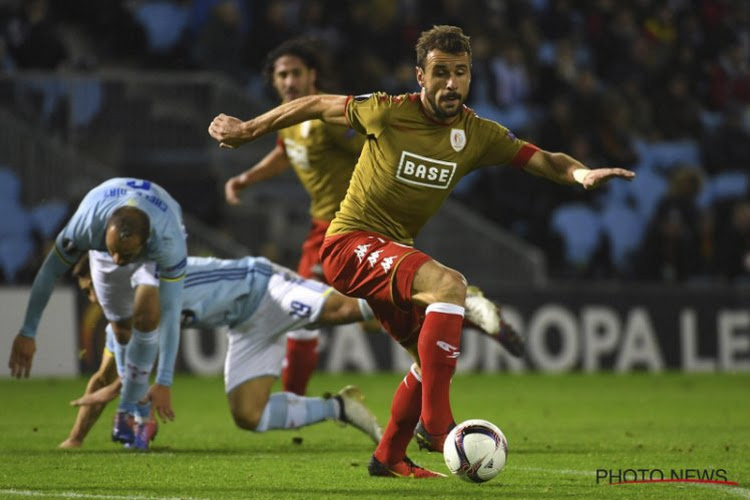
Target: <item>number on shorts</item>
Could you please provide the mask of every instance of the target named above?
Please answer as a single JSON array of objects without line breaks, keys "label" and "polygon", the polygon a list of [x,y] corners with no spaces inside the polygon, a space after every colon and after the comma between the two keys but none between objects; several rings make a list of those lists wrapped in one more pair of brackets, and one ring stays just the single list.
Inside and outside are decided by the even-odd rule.
[{"label": "number on shorts", "polygon": [[297,301],[291,301],[291,310],[289,314],[301,318],[305,318],[311,316],[311,308],[310,306]]}]

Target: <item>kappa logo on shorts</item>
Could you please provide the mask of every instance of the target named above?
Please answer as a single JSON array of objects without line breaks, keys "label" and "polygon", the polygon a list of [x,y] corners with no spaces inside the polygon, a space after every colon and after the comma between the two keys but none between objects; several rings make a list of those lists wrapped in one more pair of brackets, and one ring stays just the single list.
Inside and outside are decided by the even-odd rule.
[{"label": "kappa logo on shorts", "polygon": [[386,274],[389,272],[393,265],[393,263],[396,258],[395,256],[391,256],[386,258],[382,260],[381,265],[381,266]]},{"label": "kappa logo on shorts", "polygon": [[[377,265],[384,250],[380,249],[374,251],[368,255],[369,250],[372,245],[370,244],[361,244],[363,245],[358,245],[354,252],[357,257],[359,265],[366,259],[371,269]],[[384,258],[379,262],[386,275],[390,271],[397,256],[392,256]]]},{"label": "kappa logo on shorts", "polygon": [[358,259],[358,262],[361,263],[366,256],[371,245],[369,244],[361,244],[363,245],[358,245],[354,252]]},{"label": "kappa logo on shorts", "polygon": [[377,250],[371,253],[367,258],[371,268],[372,268],[376,265],[381,253],[383,252],[382,248],[381,250]]},{"label": "kappa logo on shorts", "polygon": [[408,184],[428,187],[438,189],[448,189],[457,167],[457,163],[438,160],[403,151],[401,156],[396,175],[397,179]]}]

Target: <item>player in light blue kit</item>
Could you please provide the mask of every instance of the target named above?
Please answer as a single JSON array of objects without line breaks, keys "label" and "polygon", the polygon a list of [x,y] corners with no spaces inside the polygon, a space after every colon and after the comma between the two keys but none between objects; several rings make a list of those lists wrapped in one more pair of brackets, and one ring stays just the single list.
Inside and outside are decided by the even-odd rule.
[{"label": "player in light blue kit", "polygon": [[[182,301],[182,323],[184,327],[214,328],[228,326],[228,349],[225,362],[225,387],[232,416],[237,426],[243,429],[259,432],[275,429],[291,429],[331,419],[347,423],[362,431],[377,443],[382,433],[375,417],[362,402],[363,396],[357,387],[347,386],[332,398],[303,397],[290,392],[269,393],[280,373],[285,352],[285,335],[289,330],[354,322],[372,318],[372,313],[364,301],[344,296],[320,282],[303,279],[288,269],[278,266],[263,258],[247,257],[235,260],[189,257]],[[75,405],[83,405],[69,438],[59,446],[66,448],[79,446],[107,402],[117,396],[120,388],[119,381],[94,391],[117,376],[111,365],[119,358],[113,332],[107,329],[107,348],[99,372],[92,377],[85,396],[75,401]],[[98,252],[89,252],[89,264],[77,263],[74,273],[92,301],[97,300],[96,276],[100,268],[109,265],[109,255]],[[124,266],[132,274],[132,286],[136,288],[154,286],[138,264]],[[155,421],[148,421],[149,432],[135,433],[132,443],[134,447],[145,450],[155,431]],[[94,279],[88,279],[88,267]]]},{"label": "player in light blue kit", "polygon": [[[126,344],[121,409],[134,412],[139,401],[147,399],[152,403],[154,412],[166,421],[175,418],[171,403],[171,387],[180,331],[180,313],[187,255],[181,207],[164,189],[149,181],[129,178],[116,178],[107,181],[91,190],[84,198],[75,213],[57,237],[54,245],[34,281],[23,325],[13,344],[9,361],[11,375],[19,378],[29,376],[36,346],[35,339],[39,322],[57,280],[87,251],[94,250],[109,259],[108,266],[101,266],[94,278],[100,302],[120,344]],[[123,272],[123,268],[134,263],[143,263],[145,271],[159,287],[147,287],[134,293],[130,283],[131,273]],[[159,352],[159,364],[155,384],[149,388],[149,376]]]}]

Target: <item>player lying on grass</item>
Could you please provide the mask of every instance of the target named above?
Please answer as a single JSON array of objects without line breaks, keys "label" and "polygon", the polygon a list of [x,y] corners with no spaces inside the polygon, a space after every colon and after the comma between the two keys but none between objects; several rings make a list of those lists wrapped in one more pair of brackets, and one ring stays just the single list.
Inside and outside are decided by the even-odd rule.
[{"label": "player lying on grass", "polygon": [[[212,322],[212,318],[223,318],[219,313],[221,296],[228,307],[234,294],[224,295],[213,293],[221,290],[220,280],[211,282],[211,275],[206,273],[211,265],[224,263],[223,280],[230,281],[231,269],[243,269],[241,263],[246,260],[225,261],[189,257],[183,318],[194,325],[213,327],[223,323],[221,319]],[[107,344],[99,369],[91,378],[86,389],[86,396],[73,402],[80,407],[76,420],[68,438],[60,444],[61,448],[79,447],[103,410],[106,402],[115,397],[119,389],[118,371],[116,358],[125,347],[116,342],[112,331],[108,327]],[[278,363],[269,370],[271,374],[256,380],[254,389],[262,389],[257,398],[252,386],[248,389],[239,386],[240,391],[232,393],[227,382],[230,404],[230,410],[238,426],[245,429],[260,431],[278,427],[257,428],[271,399],[277,408],[295,401],[314,400],[320,405],[319,398],[301,398],[288,393],[283,398],[280,392],[269,397],[270,387],[280,368]],[[323,285],[313,284],[311,288],[327,290],[328,295],[316,324],[339,324],[358,321],[370,318],[369,308],[363,301],[344,296]],[[476,326],[493,332],[500,329],[501,320],[497,310],[479,291],[471,302],[473,306],[466,318]],[[133,432],[129,424],[132,420],[129,415],[117,414],[112,439],[123,442],[133,442],[139,434],[137,446],[143,448],[156,430],[155,422],[142,424]],[[89,260],[87,255],[72,269],[80,288],[87,293],[90,301],[98,302],[91,276]],[[284,328],[292,328],[297,323],[284,306],[276,302],[272,317],[261,318],[271,324],[282,323],[275,328],[278,343],[282,340]],[[149,275],[136,270],[133,274],[132,287],[149,286]],[[225,367],[226,373],[230,373],[234,359],[231,351],[233,345],[231,341]],[[343,398],[348,394],[352,407],[358,407],[354,391],[350,389],[339,395]],[[278,359],[284,353],[279,354],[279,344],[271,344],[271,355]],[[241,288],[234,291],[238,300],[251,300],[247,291],[243,297]],[[205,303],[210,303],[214,312],[208,319]],[[96,269],[100,255],[93,253],[92,266]],[[305,287],[308,283],[297,278],[296,287]],[[195,307],[202,299],[204,307]],[[220,275],[219,271],[213,272],[214,279]],[[299,422],[299,426],[314,422]],[[202,312],[199,317],[196,313],[196,308]],[[377,438],[374,430],[370,437]],[[256,417],[247,417],[248,412]],[[261,260],[266,266],[271,264]],[[278,300],[271,296],[270,301]],[[275,425],[278,419],[269,425]]]}]

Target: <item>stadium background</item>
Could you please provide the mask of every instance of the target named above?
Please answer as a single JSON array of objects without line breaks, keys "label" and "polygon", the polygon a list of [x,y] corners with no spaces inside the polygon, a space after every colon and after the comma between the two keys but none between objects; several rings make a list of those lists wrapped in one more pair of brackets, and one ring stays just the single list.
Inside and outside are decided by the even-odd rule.
[{"label": "stadium background", "polygon": [[[248,118],[276,103],[260,72],[265,52],[285,39],[302,34],[316,38],[328,62],[325,90],[347,93],[415,91],[413,45],[420,31],[436,23],[460,25],[472,38],[474,53],[470,106],[545,149],[565,151],[593,166],[610,165],[633,168],[639,176],[633,184],[618,183],[596,192],[557,186],[509,169],[488,168],[467,177],[417,241],[418,246],[482,286],[529,339],[528,359],[515,362],[483,337],[465,335],[460,370],[625,371],[635,370],[750,371],[750,318],[747,287],[750,262],[750,3],[740,0],[613,1],[514,0],[224,1],[7,0],[0,2],[0,312],[7,333],[1,351],[6,353],[22,317],[29,286],[57,231],[85,192],[101,180],[118,175],[145,177],[164,185],[181,203],[186,215],[191,253],[224,256],[262,254],[293,268],[307,227],[307,198],[291,173],[249,189],[240,208],[223,204],[223,181],[260,158],[273,145],[273,137],[231,152],[219,150],[205,131],[213,115],[222,112]],[[101,320],[66,281],[44,316],[36,374],[86,373],[97,365],[101,342]],[[386,338],[349,327],[325,341],[320,366],[327,370],[403,370],[405,361]],[[180,362],[183,369],[198,373],[220,372],[223,335],[184,334]]]}]

